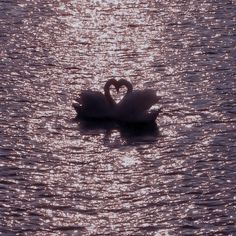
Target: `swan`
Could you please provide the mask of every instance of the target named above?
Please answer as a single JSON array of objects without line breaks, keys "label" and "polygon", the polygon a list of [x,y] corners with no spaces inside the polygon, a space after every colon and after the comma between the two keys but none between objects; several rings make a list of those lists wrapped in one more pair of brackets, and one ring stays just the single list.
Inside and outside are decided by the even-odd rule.
[{"label": "swan", "polygon": [[[128,81],[124,79],[121,79],[118,81],[114,79],[109,79],[106,83],[104,87],[104,94],[100,92],[88,90],[82,91],[80,95],[72,105],[77,113],[77,117],[83,119],[89,120],[100,119],[106,120],[109,119],[119,122],[124,123],[148,123],[155,122],[156,118],[161,110],[150,111],[149,109],[155,104],[159,101],[160,97],[156,95],[155,91],[150,89],[140,90],[133,90],[132,84]],[[127,89],[126,94],[117,105],[110,93],[110,88],[113,84],[118,94],[120,88],[124,85]]]},{"label": "swan", "polygon": [[77,117],[83,119],[92,119],[90,120],[99,119],[114,119],[114,113],[116,104],[110,93],[110,88],[113,84],[118,94],[120,87],[124,86],[128,86],[127,89],[127,93],[131,92],[132,88],[126,80],[122,80],[118,81],[114,79],[109,79],[106,83],[104,87],[104,94],[101,92],[88,90],[82,91],[78,98],[72,103],[72,105],[76,111],[77,113]]},{"label": "swan", "polygon": [[141,90],[137,90],[133,91],[133,88],[131,83],[125,80],[121,79],[121,83],[125,83],[127,88],[129,88],[129,90],[120,102],[116,105],[115,114],[116,120],[127,123],[148,123],[155,122],[156,119],[160,111],[160,109],[158,110],[154,110],[150,111],[149,109],[159,101],[161,97],[156,95],[156,91],[154,90],[149,89]]}]

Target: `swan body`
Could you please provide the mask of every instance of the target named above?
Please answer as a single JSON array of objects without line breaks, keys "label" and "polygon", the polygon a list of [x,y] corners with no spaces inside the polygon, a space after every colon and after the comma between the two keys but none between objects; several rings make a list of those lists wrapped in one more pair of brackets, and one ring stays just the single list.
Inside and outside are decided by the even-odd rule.
[{"label": "swan body", "polygon": [[104,87],[104,94],[100,92],[96,91],[86,90],[81,92],[79,96],[72,105],[76,111],[77,112],[77,116],[78,118],[87,119],[111,119],[113,116],[115,103],[110,94],[110,90],[109,90],[111,85],[114,85],[117,90],[116,84],[117,80],[111,79],[106,82],[106,83]]},{"label": "swan body", "polygon": [[111,104],[107,101],[106,97],[101,92],[95,91],[82,91],[79,97],[75,101],[72,105],[76,111],[77,113],[78,118],[89,119],[107,119],[111,117],[112,115],[112,108]]},{"label": "swan body", "polygon": [[[119,122],[126,123],[146,123],[155,122],[156,118],[160,111],[149,111],[150,108],[159,101],[160,97],[156,95],[155,91],[150,89],[144,90],[138,90],[134,91],[131,83],[126,80],[122,79],[118,81],[111,79],[107,81],[104,87],[104,94],[100,92],[87,90],[88,91],[82,91],[80,95],[73,104],[72,104],[77,113],[77,117],[84,119],[111,119]],[[118,93],[121,86],[125,86],[127,89],[127,93],[120,102],[116,104],[110,93],[110,87],[112,84],[115,88]]]},{"label": "swan body", "polygon": [[160,97],[155,94],[157,93],[153,90],[148,90],[139,90],[128,93],[124,97],[117,105],[116,110],[116,117],[119,121],[128,122],[132,122],[145,123],[154,122],[159,113],[160,112],[155,110],[153,111],[149,111],[149,109],[159,101]]}]

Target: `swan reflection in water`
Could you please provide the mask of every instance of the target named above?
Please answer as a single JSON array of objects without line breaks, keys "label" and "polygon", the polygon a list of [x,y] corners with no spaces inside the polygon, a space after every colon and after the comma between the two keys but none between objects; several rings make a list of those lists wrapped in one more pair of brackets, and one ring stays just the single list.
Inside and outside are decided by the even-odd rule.
[{"label": "swan reflection in water", "polygon": [[[131,144],[136,143],[153,142],[158,138],[159,134],[159,129],[156,123],[155,122],[142,124],[140,123],[131,124],[119,123],[112,121],[93,121],[81,120],[78,124],[79,129],[81,134],[84,135],[97,135],[104,134],[104,143],[108,144],[108,142],[111,146],[111,142],[113,134],[117,131],[119,132],[119,135],[126,143]],[[76,123],[79,119],[73,119]],[[119,144],[121,140],[119,140],[118,143],[116,142],[118,144]]]},{"label": "swan reflection in water", "polygon": [[[128,139],[136,137],[150,137],[155,138],[158,134],[158,128],[155,121],[161,109],[155,110],[150,110],[151,107],[159,101],[160,97],[156,95],[156,91],[148,89],[142,90],[133,90],[132,84],[126,80],[122,79],[118,81],[114,79],[109,79],[104,86],[104,94],[98,91],[92,91],[90,90],[82,91],[79,96],[72,105],[77,113],[76,119],[80,121],[79,126],[82,134],[84,133],[91,134],[106,130],[105,131],[107,138],[114,129],[118,130],[123,138]],[[112,97],[110,91],[112,85],[118,93],[121,87],[126,87],[127,90],[125,96],[117,104]]]}]

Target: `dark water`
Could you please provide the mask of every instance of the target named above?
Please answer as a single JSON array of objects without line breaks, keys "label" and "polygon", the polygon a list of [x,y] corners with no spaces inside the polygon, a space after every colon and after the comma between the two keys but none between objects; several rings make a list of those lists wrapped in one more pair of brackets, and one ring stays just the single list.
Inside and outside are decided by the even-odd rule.
[{"label": "dark water", "polygon": [[[0,0],[0,92],[1,110],[0,123],[1,127],[0,148],[0,235],[191,235],[236,235],[236,121],[235,117],[236,79],[236,6],[235,1],[209,0],[190,1],[164,0],[157,1],[127,0],[54,1]],[[70,105],[81,89],[102,90],[105,81],[111,78],[125,78],[132,82],[136,88],[155,88],[162,97],[159,105],[164,109],[157,120],[158,127],[142,133],[124,128],[103,126],[91,127],[74,122],[75,113]]]}]

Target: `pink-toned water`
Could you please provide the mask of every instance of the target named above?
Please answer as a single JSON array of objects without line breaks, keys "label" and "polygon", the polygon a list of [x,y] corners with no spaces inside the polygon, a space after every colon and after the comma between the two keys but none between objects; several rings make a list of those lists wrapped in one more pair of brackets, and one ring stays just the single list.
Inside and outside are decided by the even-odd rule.
[{"label": "pink-toned water", "polygon": [[[94,0],[12,1],[0,1],[0,110],[0,235],[180,235],[236,235],[236,156],[235,81],[236,69],[235,1],[206,0],[190,1]],[[73,120],[75,113],[70,104],[82,89],[102,90],[105,82],[111,78],[124,78],[132,82],[136,89],[153,88],[163,97],[159,104],[163,109],[157,120],[158,128],[153,132],[136,133],[126,129],[103,126],[85,127]]]}]

